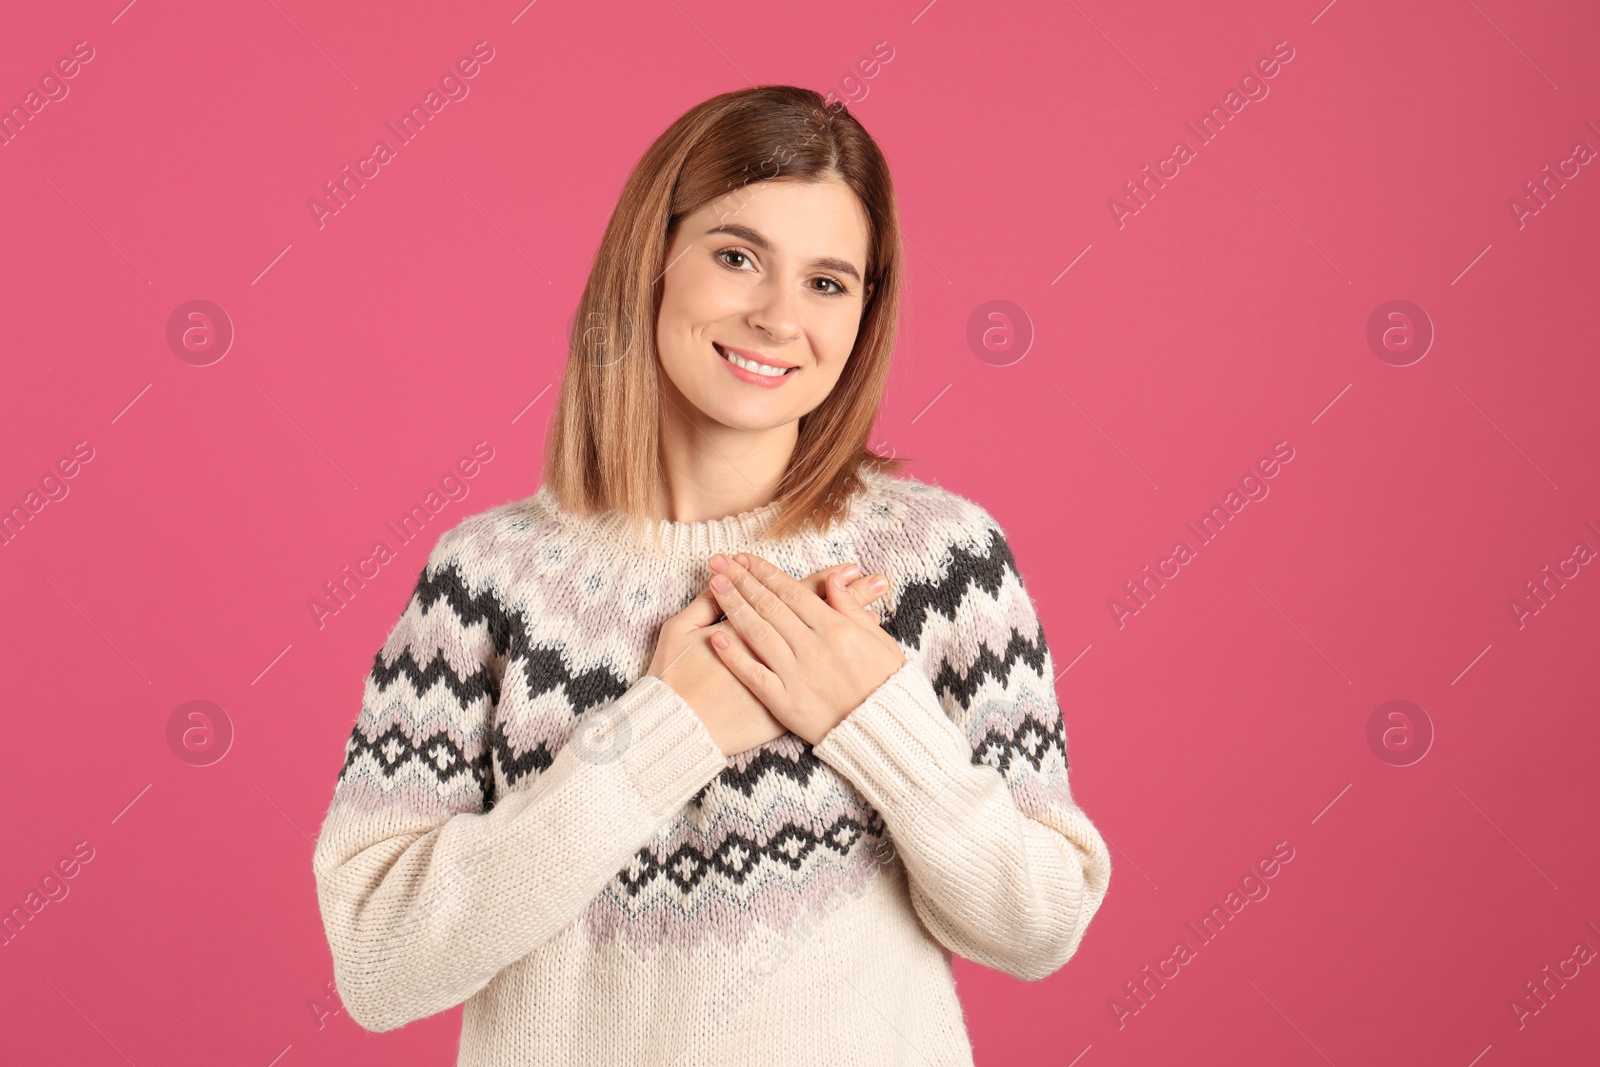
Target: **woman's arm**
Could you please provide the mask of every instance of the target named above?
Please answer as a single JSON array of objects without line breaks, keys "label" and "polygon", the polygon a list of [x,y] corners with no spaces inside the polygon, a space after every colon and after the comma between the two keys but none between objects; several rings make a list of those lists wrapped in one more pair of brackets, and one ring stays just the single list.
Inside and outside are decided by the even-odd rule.
[{"label": "woman's arm", "polygon": [[1074,954],[1107,889],[1111,864],[1106,845],[1069,791],[1063,722],[1054,692],[1052,663],[1040,624],[1000,527],[985,515],[984,537],[975,551],[956,546],[942,575],[898,591],[896,613],[887,627],[906,650],[907,662],[814,747],[815,754],[847,777],[882,815],[908,872],[912,904],[939,943],[966,958],[1031,982],[1049,976]]},{"label": "woman's arm", "polygon": [[[494,720],[511,620],[452,532],[441,538],[365,683],[363,703],[313,856],[318,897],[341,999],[353,1019],[368,1030],[387,1031],[460,1004],[506,967],[564,929],[674,812],[726,766],[726,759],[690,706],[661,679],[645,674],[620,696],[591,710],[527,788],[493,798],[492,750],[508,743]],[[605,738],[579,745],[576,740],[598,715],[606,720]],[[522,684],[515,669],[506,684]]]}]

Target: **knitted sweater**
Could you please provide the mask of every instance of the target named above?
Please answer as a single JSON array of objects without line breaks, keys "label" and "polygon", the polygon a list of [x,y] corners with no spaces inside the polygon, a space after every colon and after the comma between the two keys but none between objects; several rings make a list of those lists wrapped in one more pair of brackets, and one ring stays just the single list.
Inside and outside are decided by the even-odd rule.
[{"label": "knitted sweater", "polygon": [[[548,489],[464,519],[436,542],[404,611],[375,659],[313,858],[319,902],[343,1008],[365,1029],[384,1032],[464,1003],[459,1066],[972,1064],[972,1054],[952,976],[951,952],[1030,982],[1051,975],[1074,954],[1109,885],[1107,845],[1070,795],[1064,733],[1045,636],[1000,527],[981,506],[930,483],[864,470],[865,489],[831,530],[765,538],[776,504],[701,523],[658,521],[662,545],[632,539],[621,515],[578,517],[560,509]],[[889,592],[876,606],[907,661],[814,747],[791,733],[726,758],[687,702],[647,670],[660,626],[705,587],[710,555],[750,549],[798,578],[847,560],[889,578]]]}]

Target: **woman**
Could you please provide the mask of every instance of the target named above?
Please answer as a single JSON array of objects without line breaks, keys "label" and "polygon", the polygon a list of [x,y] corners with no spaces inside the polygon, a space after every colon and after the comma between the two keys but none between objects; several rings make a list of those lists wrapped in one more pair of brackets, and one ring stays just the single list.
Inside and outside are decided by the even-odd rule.
[{"label": "woman", "polygon": [[898,308],[900,249],[891,180],[881,151],[853,117],[809,90],[770,85],[718,96],[684,114],[645,154],[626,183],[581,299],[539,492],[468,518],[438,539],[404,614],[376,658],[313,861],[343,1006],[367,1030],[386,1031],[465,1002],[459,1064],[971,1064],[950,952],[1032,981],[1054,973],[1074,952],[1105,894],[1111,869],[1105,844],[1069,792],[1064,734],[1044,635],[1000,527],[979,504],[907,477],[865,447],[888,371]]}]

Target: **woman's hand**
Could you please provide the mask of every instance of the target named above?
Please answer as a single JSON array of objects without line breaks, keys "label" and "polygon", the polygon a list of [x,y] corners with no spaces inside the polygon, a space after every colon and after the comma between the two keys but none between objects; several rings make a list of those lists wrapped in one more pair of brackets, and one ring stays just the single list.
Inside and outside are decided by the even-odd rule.
[{"label": "woman's hand", "polygon": [[[743,643],[726,623],[719,623],[721,611],[708,587],[683,610],[663,623],[647,673],[658,677],[681,695],[700,718],[723,753],[730,756],[765,743],[787,732],[786,726],[775,718],[710,647],[710,639],[717,634],[743,649]],[[862,611],[886,591],[886,584],[874,591],[869,583],[884,576],[860,577],[860,568],[853,564],[842,564],[820,570],[806,579],[804,585],[820,593],[836,579],[848,583],[842,602]]]},{"label": "woman's hand", "polygon": [[814,746],[906,662],[898,642],[880,628],[876,616],[854,600],[842,584],[830,579],[825,584],[826,601],[762,557],[741,553],[731,561],[719,553],[711,558],[711,591],[742,643],[725,634],[711,634],[711,643],[727,667],[785,727]]}]

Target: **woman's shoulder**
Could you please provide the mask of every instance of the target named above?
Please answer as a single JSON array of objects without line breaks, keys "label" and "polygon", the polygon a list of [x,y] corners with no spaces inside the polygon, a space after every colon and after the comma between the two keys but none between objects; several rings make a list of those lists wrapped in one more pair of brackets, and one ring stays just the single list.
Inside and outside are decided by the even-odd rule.
[{"label": "woman's shoulder", "polygon": [[542,486],[536,492],[520,499],[509,500],[465,516],[440,534],[429,554],[428,568],[436,569],[452,565],[460,566],[511,553],[523,554],[529,546],[546,541],[559,527],[549,503],[549,492]]},{"label": "woman's shoulder", "polygon": [[861,473],[864,485],[859,511],[852,505],[852,515],[858,539],[864,537],[924,556],[930,564],[958,548],[986,554],[995,538],[1005,539],[998,523],[983,504],[929,480],[866,469]]},{"label": "woman's shoulder", "polygon": [[[953,639],[948,630],[960,618],[967,627],[980,617],[979,631],[1009,624],[1031,613],[1031,602],[1022,593],[1022,579],[1004,532],[989,511],[971,498],[932,482],[877,472],[870,476],[862,519],[854,534],[864,572],[886,574],[890,584],[887,630],[906,647],[916,647],[932,664]],[[922,630],[930,618],[942,618],[931,644]],[[937,664],[930,669],[930,677],[940,674]]]}]

